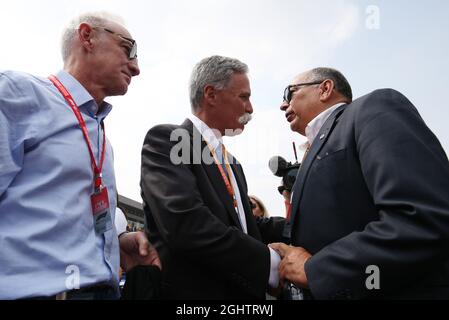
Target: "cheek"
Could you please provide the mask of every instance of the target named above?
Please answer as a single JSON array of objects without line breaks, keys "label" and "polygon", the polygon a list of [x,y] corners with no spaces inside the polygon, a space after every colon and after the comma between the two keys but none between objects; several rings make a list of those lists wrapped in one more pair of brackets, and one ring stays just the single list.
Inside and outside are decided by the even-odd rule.
[{"label": "cheek", "polygon": [[303,104],[297,104],[294,109],[293,109],[297,117],[301,121],[307,117],[307,109],[305,109]]}]

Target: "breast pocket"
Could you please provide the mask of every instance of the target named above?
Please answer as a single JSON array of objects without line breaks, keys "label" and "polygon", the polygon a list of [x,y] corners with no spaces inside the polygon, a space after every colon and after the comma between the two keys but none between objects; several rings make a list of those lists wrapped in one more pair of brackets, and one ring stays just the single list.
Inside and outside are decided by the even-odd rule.
[{"label": "breast pocket", "polygon": [[328,186],[333,188],[341,186],[348,172],[347,152],[346,148],[340,148],[335,150],[326,150],[319,153],[314,160],[312,164],[310,175],[314,177],[319,180],[322,187]]},{"label": "breast pocket", "polygon": [[345,158],[346,152],[346,148],[344,147],[342,148],[334,149],[330,149],[320,152],[316,157],[314,163],[318,166],[326,165],[330,162],[334,162],[337,161],[342,160]]}]

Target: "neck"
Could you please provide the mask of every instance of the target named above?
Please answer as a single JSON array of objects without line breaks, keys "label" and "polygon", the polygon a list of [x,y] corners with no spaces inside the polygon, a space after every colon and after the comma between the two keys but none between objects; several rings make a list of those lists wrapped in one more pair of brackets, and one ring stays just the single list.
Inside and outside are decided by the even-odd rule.
[{"label": "neck", "polygon": [[215,117],[213,117],[206,112],[205,113],[204,108],[199,108],[199,110],[193,113],[193,114],[205,123],[210,129],[214,129],[220,132],[221,136],[224,136],[224,129],[223,129],[217,124],[220,123],[213,118]]},{"label": "neck", "polygon": [[89,71],[86,72],[84,68],[75,62],[70,62],[65,64],[64,69],[67,72],[75,78],[89,93],[94,99],[99,107],[97,113],[100,112],[101,106],[105,97],[105,95],[101,87],[95,84],[90,75]]},{"label": "neck", "polygon": [[316,109],[318,110],[315,116],[315,117],[322,113],[323,112],[340,103],[346,103],[348,102],[344,99],[336,99],[334,100],[329,102],[325,104],[323,104],[318,108]]}]

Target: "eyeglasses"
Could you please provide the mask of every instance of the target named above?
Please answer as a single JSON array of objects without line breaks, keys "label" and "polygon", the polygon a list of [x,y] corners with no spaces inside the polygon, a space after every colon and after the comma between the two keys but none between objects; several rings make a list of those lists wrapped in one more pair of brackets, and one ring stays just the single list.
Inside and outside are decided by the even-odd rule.
[{"label": "eyeglasses", "polygon": [[93,27],[93,29],[100,29],[109,33],[117,36],[123,40],[127,41],[127,42],[131,43],[131,48],[129,49],[128,47],[128,57],[131,61],[132,60],[137,58],[137,44],[135,40],[124,36],[109,29],[104,27]]},{"label": "eyeglasses", "polygon": [[257,207],[257,206],[254,202],[250,201],[250,205],[252,210],[256,209]]},{"label": "eyeglasses", "polygon": [[298,88],[302,86],[306,86],[313,85],[321,84],[324,80],[320,80],[322,81],[318,81],[312,82],[302,83],[290,85],[287,86],[284,91],[283,100],[285,102],[290,103],[293,93],[297,90],[291,90],[294,88]]}]

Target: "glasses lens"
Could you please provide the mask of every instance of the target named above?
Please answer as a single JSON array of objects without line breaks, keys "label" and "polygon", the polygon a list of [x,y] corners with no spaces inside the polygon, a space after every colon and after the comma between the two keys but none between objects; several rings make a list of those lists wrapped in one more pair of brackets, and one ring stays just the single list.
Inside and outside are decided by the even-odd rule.
[{"label": "glasses lens", "polygon": [[284,90],[283,101],[289,103],[290,101],[290,86],[287,86]]},{"label": "glasses lens", "polygon": [[138,43],[134,42],[130,52],[129,57],[130,59],[134,59],[137,58],[137,44]]}]

